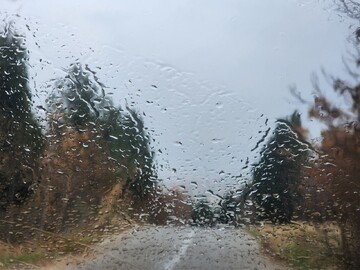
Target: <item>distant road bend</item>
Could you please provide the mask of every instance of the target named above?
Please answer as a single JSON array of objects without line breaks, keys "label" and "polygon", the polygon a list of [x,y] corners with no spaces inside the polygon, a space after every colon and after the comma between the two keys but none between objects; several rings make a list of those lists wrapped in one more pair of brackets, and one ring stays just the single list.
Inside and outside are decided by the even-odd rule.
[{"label": "distant road bend", "polygon": [[244,232],[238,229],[220,228],[221,229],[207,228],[185,227],[146,227],[141,228],[137,231],[126,231],[114,239],[106,241],[97,247],[100,255],[86,262],[70,265],[66,269],[72,270],[77,269],[95,270],[102,269],[111,269],[142,270],[146,269],[161,270],[196,269],[202,270],[221,269],[286,269],[282,266],[278,265],[260,253],[257,242],[250,236]]}]

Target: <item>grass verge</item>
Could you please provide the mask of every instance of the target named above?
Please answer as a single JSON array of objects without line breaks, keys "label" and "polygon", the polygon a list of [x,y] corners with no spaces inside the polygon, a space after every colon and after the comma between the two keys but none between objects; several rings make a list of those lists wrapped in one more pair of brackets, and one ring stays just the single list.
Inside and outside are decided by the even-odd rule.
[{"label": "grass verge", "polygon": [[81,258],[93,255],[93,245],[102,241],[108,237],[121,232],[129,228],[126,224],[117,224],[117,226],[113,225],[101,227],[96,227],[93,229],[75,230],[71,233],[63,234],[56,234],[36,229],[37,233],[32,239],[17,245],[11,245],[0,241],[0,269],[42,269],[59,261],[67,257],[76,258],[76,257]]},{"label": "grass verge", "polygon": [[336,270],[345,269],[341,258],[342,253],[340,231],[339,227],[334,223],[328,223],[316,224],[305,222],[297,222],[292,224],[282,225],[265,224],[261,226],[249,226],[246,230],[248,233],[258,239],[265,253],[269,254],[273,257],[287,262],[288,265],[297,269],[319,269]]}]

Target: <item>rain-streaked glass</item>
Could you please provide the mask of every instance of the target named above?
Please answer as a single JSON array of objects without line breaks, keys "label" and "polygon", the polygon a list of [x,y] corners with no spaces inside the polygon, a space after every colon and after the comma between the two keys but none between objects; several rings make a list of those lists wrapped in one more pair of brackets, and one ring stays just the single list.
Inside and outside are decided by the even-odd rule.
[{"label": "rain-streaked glass", "polygon": [[358,162],[360,155],[360,2],[353,0],[308,1],[304,0],[204,1],[166,0],[132,1],[46,1],[0,0],[0,269],[360,269],[360,172]]}]

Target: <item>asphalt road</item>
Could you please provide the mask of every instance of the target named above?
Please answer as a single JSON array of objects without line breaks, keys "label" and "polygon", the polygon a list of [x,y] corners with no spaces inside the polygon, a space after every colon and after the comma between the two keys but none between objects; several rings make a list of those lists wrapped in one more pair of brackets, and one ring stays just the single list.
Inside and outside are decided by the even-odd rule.
[{"label": "asphalt road", "polygon": [[261,254],[257,242],[250,236],[239,229],[221,228],[167,227],[148,227],[125,232],[119,236],[111,240],[106,241],[97,247],[99,255],[91,260],[73,265],[68,266],[66,269],[85,269],[89,270],[108,269],[124,269],[129,270],[142,269],[167,270],[190,269],[202,269],[207,270],[218,269],[286,269],[282,266],[278,265],[273,261]]}]

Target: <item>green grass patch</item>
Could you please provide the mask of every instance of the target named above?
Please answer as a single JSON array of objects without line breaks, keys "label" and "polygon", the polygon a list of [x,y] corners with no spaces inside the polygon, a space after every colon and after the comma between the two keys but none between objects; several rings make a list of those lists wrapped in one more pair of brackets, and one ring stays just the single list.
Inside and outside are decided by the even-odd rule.
[{"label": "green grass patch", "polygon": [[257,227],[253,226],[249,227],[244,228],[244,231],[256,239],[261,242],[265,239],[264,238],[260,232],[260,231]]},{"label": "green grass patch", "polygon": [[328,251],[324,246],[318,245],[316,243],[308,244],[307,245],[302,243],[303,244],[291,244],[284,248],[281,254],[282,257],[292,265],[297,268],[300,269],[341,269],[341,263],[339,259]]},{"label": "green grass patch", "polygon": [[93,239],[95,239],[91,236],[85,236],[79,241],[82,243],[87,245],[91,245],[93,243]]},{"label": "green grass patch", "polygon": [[1,254],[0,257],[0,265],[3,266],[9,266],[13,264],[20,264],[18,263],[26,264],[35,265],[45,257],[44,253],[40,252],[41,251],[37,251],[35,252],[30,252],[15,254]]},{"label": "green grass patch", "polygon": [[20,262],[28,263],[32,264],[36,263],[42,259],[44,258],[44,254],[40,252],[31,252],[27,254],[21,254],[17,256],[13,257],[14,260]]}]

